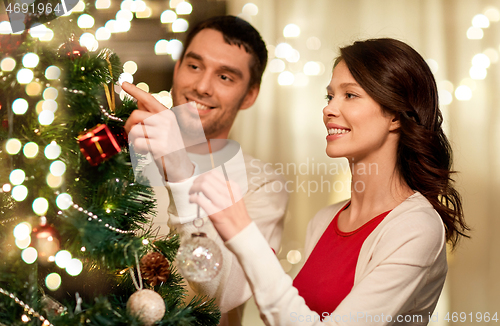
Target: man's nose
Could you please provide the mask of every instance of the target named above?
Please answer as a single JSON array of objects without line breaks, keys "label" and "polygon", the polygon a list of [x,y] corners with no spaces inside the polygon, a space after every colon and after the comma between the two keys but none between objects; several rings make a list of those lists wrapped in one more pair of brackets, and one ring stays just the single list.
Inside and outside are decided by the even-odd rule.
[{"label": "man's nose", "polygon": [[213,87],[212,85],[211,74],[207,71],[200,75],[198,79],[195,84],[195,89],[200,95],[205,96],[211,96]]}]

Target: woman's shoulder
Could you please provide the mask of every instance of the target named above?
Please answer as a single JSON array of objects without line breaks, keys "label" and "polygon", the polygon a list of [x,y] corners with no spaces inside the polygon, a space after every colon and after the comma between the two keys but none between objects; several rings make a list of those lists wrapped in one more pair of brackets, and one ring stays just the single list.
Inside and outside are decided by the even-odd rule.
[{"label": "woman's shoulder", "polygon": [[373,246],[373,250],[389,255],[394,252],[399,252],[398,257],[408,263],[418,261],[418,264],[427,265],[432,263],[445,247],[446,238],[444,225],[439,215],[434,209],[427,199],[421,193],[416,193],[394,209],[388,214],[384,220],[370,236],[366,244],[369,247]]}]

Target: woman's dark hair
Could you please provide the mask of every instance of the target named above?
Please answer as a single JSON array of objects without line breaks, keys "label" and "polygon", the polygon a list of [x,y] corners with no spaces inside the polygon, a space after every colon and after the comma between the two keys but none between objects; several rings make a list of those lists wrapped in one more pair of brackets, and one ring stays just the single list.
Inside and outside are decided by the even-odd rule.
[{"label": "woman's dark hair", "polygon": [[195,36],[201,31],[205,29],[212,29],[221,32],[226,43],[232,45],[243,46],[246,52],[252,56],[252,61],[250,64],[250,70],[251,76],[249,86],[259,86],[267,63],[268,54],[266,46],[261,36],[258,32],[251,24],[244,20],[234,16],[227,15],[212,17],[197,24],[189,31],[185,41],[183,52],[180,60],[182,61],[186,51]]},{"label": "woman's dark hair", "polygon": [[461,197],[453,185],[452,172],[452,150],[449,142],[442,129],[442,115],[439,109],[437,87],[433,75],[424,59],[410,46],[400,41],[389,38],[382,38],[358,41],[351,45],[340,49],[340,55],[335,62],[335,67],[339,62],[344,61],[353,77],[366,92],[372,98],[388,113],[393,114],[400,120],[399,139],[396,168],[411,189],[418,191],[429,201],[441,217],[445,227],[447,240],[455,247],[460,236],[467,236],[466,231],[470,230],[464,221]]}]

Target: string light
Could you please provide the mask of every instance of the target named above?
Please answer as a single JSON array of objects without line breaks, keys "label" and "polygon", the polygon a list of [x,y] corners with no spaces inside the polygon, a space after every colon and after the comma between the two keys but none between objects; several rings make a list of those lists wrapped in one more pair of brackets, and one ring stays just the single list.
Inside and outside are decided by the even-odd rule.
[{"label": "string light", "polygon": [[115,121],[124,122],[122,119],[117,117],[110,114],[105,110],[103,106],[100,106],[100,109],[103,114],[108,118]]},{"label": "string light", "polygon": [[[100,223],[104,222],[99,217],[91,212],[84,209],[76,204],[72,203],[72,208],[81,212],[89,216],[87,221],[90,221],[94,220],[99,222]],[[133,231],[128,231],[122,230],[112,226],[105,222],[104,227],[105,227],[109,229],[118,233],[127,234],[131,234],[136,232]],[[58,214],[62,214],[62,212],[58,212]]]},{"label": "string light", "polygon": [[17,296],[10,292],[0,287],[0,293],[9,297],[9,298],[13,299],[15,303],[21,306],[24,310],[24,312],[29,314],[37,318],[41,321],[43,326],[55,326],[43,316],[41,315],[32,308],[17,297]]}]

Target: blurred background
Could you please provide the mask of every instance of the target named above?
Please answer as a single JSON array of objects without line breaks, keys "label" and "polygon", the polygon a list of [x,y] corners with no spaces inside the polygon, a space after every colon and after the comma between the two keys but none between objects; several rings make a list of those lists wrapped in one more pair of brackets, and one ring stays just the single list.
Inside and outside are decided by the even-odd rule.
[{"label": "blurred background", "polygon": [[[500,115],[499,99],[500,0],[254,0],[250,3],[243,0],[190,0],[186,1],[166,0],[96,0],[94,9],[85,11],[85,4],[81,1],[74,9],[79,24],[86,32],[79,41],[91,49],[109,47],[119,55],[130,78],[142,88],[152,93],[167,106],[172,106],[169,92],[174,64],[180,53],[187,28],[201,20],[215,15],[226,14],[238,15],[252,23],[261,33],[268,46],[269,63],[264,76],[258,101],[252,108],[239,114],[231,136],[241,144],[244,151],[282,171],[290,183],[291,196],[282,246],[278,254],[283,267],[293,278],[303,264],[303,247],[307,223],[321,207],[349,197],[350,179],[346,161],[329,159],[325,153],[326,131],[322,122],[322,110],[325,105],[325,88],[331,76],[332,63],[338,48],[359,39],[378,37],[393,37],[409,43],[426,59],[438,82],[441,106],[445,121],[445,129],[454,149],[454,167],[458,172],[455,176],[458,188],[463,196],[466,219],[473,230],[471,239],[464,239],[455,251],[449,253],[449,274],[437,311],[440,325],[456,324],[443,320],[447,312],[482,314],[500,312],[500,253],[500,237],[494,235],[500,228]],[[263,325],[253,302],[246,306],[244,326]],[[39,29],[40,38],[59,45],[65,41],[47,31]],[[0,33],[7,33],[5,23],[0,23]],[[7,21],[7,16],[2,11],[0,21]],[[120,88],[115,86],[115,91],[123,96]]]}]

